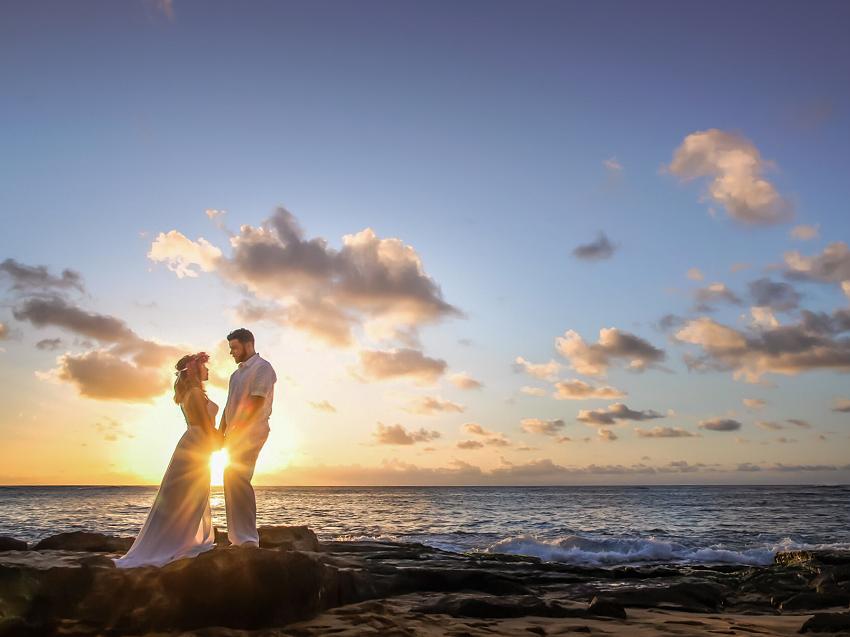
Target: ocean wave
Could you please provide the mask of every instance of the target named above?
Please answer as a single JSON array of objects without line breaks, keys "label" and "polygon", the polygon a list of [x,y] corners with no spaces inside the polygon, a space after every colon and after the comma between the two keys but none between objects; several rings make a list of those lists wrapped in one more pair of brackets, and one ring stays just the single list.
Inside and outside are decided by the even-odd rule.
[{"label": "ocean wave", "polygon": [[816,545],[799,543],[787,538],[775,543],[769,543],[740,550],[727,548],[720,544],[703,547],[690,547],[680,543],[652,538],[606,538],[600,539],[571,535],[552,540],[539,539],[529,535],[521,535],[500,540],[483,550],[488,553],[502,553],[535,557],[543,560],[590,566],[607,566],[644,563],[740,564],[757,566],[772,564],[776,552],[789,550],[850,549],[850,544],[820,544]]}]

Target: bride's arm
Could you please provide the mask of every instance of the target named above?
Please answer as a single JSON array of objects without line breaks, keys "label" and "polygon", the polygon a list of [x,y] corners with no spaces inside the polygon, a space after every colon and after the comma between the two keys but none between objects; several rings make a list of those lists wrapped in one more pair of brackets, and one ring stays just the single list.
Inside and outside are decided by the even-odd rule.
[{"label": "bride's arm", "polygon": [[208,412],[206,405],[206,398],[201,389],[197,388],[191,388],[188,393],[185,403],[186,415],[190,425],[201,426],[209,433],[214,429],[214,423]]}]

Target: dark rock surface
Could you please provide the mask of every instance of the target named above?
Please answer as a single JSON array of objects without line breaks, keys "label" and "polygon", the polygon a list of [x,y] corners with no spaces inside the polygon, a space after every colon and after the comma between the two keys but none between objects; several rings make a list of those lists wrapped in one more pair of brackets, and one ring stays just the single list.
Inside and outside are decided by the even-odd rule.
[{"label": "dark rock surface", "polygon": [[813,632],[830,633],[850,631],[850,611],[843,613],[824,613],[816,614],[807,620],[800,629],[800,633]]},{"label": "dark rock surface", "polygon": [[127,552],[135,539],[131,537],[117,537],[96,533],[76,531],[63,533],[47,537],[36,544],[32,549],[37,551],[44,550],[61,550],[85,552]]},{"label": "dark rock surface", "polygon": [[[518,556],[450,553],[422,545],[384,542],[319,542],[307,527],[263,527],[259,550],[220,546],[193,559],[181,560],[160,568],[115,569],[111,558],[127,549],[133,540],[79,532],[58,534],[41,541],[32,550],[0,552],[0,636],[59,633],[71,636],[124,635],[202,630],[228,631],[274,629],[344,606],[418,595],[415,611],[423,617],[445,616],[472,619],[549,618],[578,618],[609,622],[630,621],[628,608],[711,614],[728,612],[750,615],[805,614],[827,608],[846,608],[850,597],[850,557],[835,551],[785,553],[768,567],[671,565],[604,568],[581,567]],[[819,613],[806,623],[806,632],[839,625],[847,613]]]},{"label": "dark rock surface", "polygon": [[27,542],[4,536],[0,536],[0,551],[25,551],[29,548]]}]

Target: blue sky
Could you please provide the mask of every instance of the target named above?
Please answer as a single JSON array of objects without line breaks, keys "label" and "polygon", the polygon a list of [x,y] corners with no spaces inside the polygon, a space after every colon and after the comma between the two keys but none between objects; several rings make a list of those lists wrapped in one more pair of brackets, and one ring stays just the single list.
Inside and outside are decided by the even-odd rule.
[{"label": "blue sky", "polygon": [[[279,399],[279,429],[293,428],[288,464],[378,467],[389,457],[436,470],[458,460],[487,468],[550,460],[561,466],[654,463],[682,460],[720,463],[735,434],[770,444],[736,450],[735,462],[842,465],[850,462],[846,413],[832,411],[832,401],[848,395],[846,372],[817,369],[790,376],[766,374],[770,387],[735,381],[730,372],[689,373],[681,360],[685,349],[654,325],[666,313],[694,319],[692,290],[719,281],[745,299],[748,282],[766,275],[782,282],[783,254],[794,249],[810,257],[850,237],[847,147],[850,143],[850,10],[846,3],[737,3],[301,2],[27,3],[3,8],[0,28],[1,209],[5,220],[0,256],[57,273],[68,267],[82,274],[87,292],[75,302],[88,311],[118,317],[146,339],[209,348],[226,334],[245,295],[214,272],[183,279],[146,257],[157,234],[175,229],[193,241],[202,236],[227,253],[227,237],[203,212],[226,209],[222,223],[235,234],[243,224],[258,226],[282,205],[296,217],[308,237],[324,237],[333,248],[364,228],[412,246],[445,300],[461,309],[467,318],[446,318],[419,330],[421,351],[481,380],[484,390],[469,392],[378,383],[366,389],[343,377],[359,349],[401,347],[361,337],[344,353],[318,345],[297,329],[267,321],[254,326],[303,394]],[[622,423],[620,439],[573,450],[527,441],[536,451],[465,456],[453,445],[462,425],[473,420],[520,443],[522,418],[563,419],[573,438],[596,433],[575,421],[577,410],[605,407],[601,401],[557,401],[519,394],[535,380],[511,368],[517,355],[538,363],[558,359],[553,340],[571,328],[591,343],[606,326],[628,331],[665,350],[667,371],[627,372],[613,365],[603,382],[626,391],[629,408],[677,412],[660,424],[697,430],[699,420],[734,414],[744,427],[734,434],[707,432],[702,439],[634,441]],[[141,434],[105,442],[91,423],[110,417],[131,433],[154,411],[163,435],[150,463],[117,480],[152,480],[180,429],[166,422],[167,394],[152,406],[80,398],[72,385],[39,378],[64,351],[35,350],[34,342],[61,334],[13,318],[21,298],[10,292],[0,308],[0,320],[7,328],[0,366],[11,414],[39,414],[54,395],[75,410],[75,426],[92,448],[67,460],[66,479],[75,481],[79,462],[102,468],[78,479],[109,481],[108,470],[120,474]],[[685,180],[665,169],[688,135],[715,129],[750,142],[766,163],[764,176],[795,209],[794,220],[770,225],[745,225],[705,198],[707,179]],[[427,455],[416,444],[397,449],[370,443],[377,421],[441,431],[441,447]],[[465,412],[425,418],[387,409],[388,395],[440,394],[466,406]],[[838,285],[794,281],[806,310],[829,312],[848,304]],[[778,444],[753,424],[799,417],[815,425],[794,443]],[[603,231],[617,247],[610,259],[588,262],[572,257],[574,247],[593,241]],[[750,305],[718,305],[711,318],[738,328]],[[340,425],[365,446],[350,459],[332,443]],[[358,410],[319,415],[297,405],[321,398]],[[60,480],[46,468],[10,472],[6,480]],[[794,473],[794,481],[850,478],[846,471]],[[796,225],[818,226],[818,237],[802,242],[788,236]],[[740,399],[758,395],[769,402],[757,415],[743,408]],[[0,430],[19,436],[19,418],[5,415]],[[35,453],[37,441],[21,436],[16,454]],[[841,444],[826,445],[812,437],[826,432]],[[687,279],[688,268],[699,268],[705,280]],[[345,401],[364,390],[373,402]],[[65,333],[63,347],[86,349]],[[729,272],[734,263],[752,264],[748,270]],[[797,320],[793,312],[779,317],[785,325]],[[724,480],[751,479],[731,472]]]}]

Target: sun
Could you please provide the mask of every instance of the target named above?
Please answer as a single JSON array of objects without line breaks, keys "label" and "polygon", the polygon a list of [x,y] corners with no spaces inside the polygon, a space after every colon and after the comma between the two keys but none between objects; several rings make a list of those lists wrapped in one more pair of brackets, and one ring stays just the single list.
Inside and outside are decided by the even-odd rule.
[{"label": "sun", "polygon": [[229,465],[229,457],[226,449],[220,449],[220,450],[213,452],[210,459],[211,486],[222,486],[224,470]]}]

